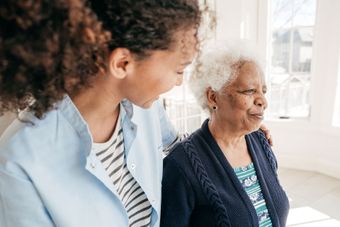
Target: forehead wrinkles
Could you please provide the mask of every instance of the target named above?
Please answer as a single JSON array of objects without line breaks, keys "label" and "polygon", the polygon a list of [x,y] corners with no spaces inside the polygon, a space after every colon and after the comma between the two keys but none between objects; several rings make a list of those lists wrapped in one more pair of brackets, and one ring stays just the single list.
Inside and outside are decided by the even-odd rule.
[{"label": "forehead wrinkles", "polygon": [[223,90],[229,90],[234,84],[236,80],[240,74],[241,73],[241,69],[247,61],[245,60],[240,60],[230,66],[231,70],[231,75],[230,77],[221,88]]},{"label": "forehead wrinkles", "polygon": [[235,82],[235,81],[241,73],[243,68],[245,64],[249,62],[250,61],[243,60],[239,60],[239,61],[235,63],[231,66],[232,72],[232,76],[231,83]]},{"label": "forehead wrinkles", "polygon": [[265,80],[264,75],[261,69],[255,62],[246,60],[246,61],[241,62],[238,64],[234,66],[238,68],[236,68],[234,82],[241,75],[246,75],[251,77],[246,80],[244,78],[239,82],[243,84],[246,83],[248,83],[246,84],[252,83],[260,79],[262,84],[265,84]]}]

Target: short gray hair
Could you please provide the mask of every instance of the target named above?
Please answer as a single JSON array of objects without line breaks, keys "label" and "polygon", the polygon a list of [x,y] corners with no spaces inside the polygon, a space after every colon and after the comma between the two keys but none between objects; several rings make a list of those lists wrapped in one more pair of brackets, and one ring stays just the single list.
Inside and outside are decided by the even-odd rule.
[{"label": "short gray hair", "polygon": [[224,86],[231,82],[238,74],[239,67],[237,65],[244,62],[253,62],[263,71],[262,62],[255,47],[251,46],[250,44],[243,41],[226,42],[226,41],[222,43],[221,42],[205,47],[193,64],[192,72],[189,79],[189,87],[197,101],[204,110],[209,110],[207,103],[206,91],[210,87],[215,91],[219,91]]}]

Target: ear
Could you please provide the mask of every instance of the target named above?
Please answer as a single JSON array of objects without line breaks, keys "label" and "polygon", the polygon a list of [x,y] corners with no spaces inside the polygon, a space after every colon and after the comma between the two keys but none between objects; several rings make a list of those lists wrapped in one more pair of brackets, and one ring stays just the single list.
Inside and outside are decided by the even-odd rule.
[{"label": "ear", "polygon": [[213,109],[214,106],[217,106],[217,92],[215,91],[210,87],[208,87],[206,91],[207,103],[209,108],[212,109]]},{"label": "ear", "polygon": [[110,74],[118,79],[122,79],[126,77],[128,73],[131,64],[132,66],[134,62],[134,59],[131,52],[126,48],[115,48],[111,53],[109,59],[109,72]]}]

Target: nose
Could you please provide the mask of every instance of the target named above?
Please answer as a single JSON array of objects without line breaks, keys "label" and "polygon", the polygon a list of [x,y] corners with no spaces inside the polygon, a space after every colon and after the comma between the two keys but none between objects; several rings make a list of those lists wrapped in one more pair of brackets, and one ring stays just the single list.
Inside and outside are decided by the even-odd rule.
[{"label": "nose", "polygon": [[267,107],[267,101],[264,95],[265,94],[260,94],[255,100],[254,102],[256,106],[258,106],[264,109],[268,108]]}]

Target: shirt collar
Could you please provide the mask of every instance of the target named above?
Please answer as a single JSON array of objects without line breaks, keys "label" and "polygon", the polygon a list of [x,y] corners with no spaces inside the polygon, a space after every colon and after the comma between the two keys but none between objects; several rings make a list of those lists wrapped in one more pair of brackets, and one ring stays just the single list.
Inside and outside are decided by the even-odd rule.
[{"label": "shirt collar", "polygon": [[133,116],[133,106],[131,102],[129,100],[125,99],[121,101],[121,106],[124,108],[121,108],[122,113],[122,117],[125,117],[125,115],[129,117],[131,119]]},{"label": "shirt collar", "polygon": [[84,142],[86,156],[88,156],[91,150],[93,141],[88,125],[73,102],[69,96],[65,95],[64,99],[60,102],[58,103],[56,107],[62,114],[69,123],[77,133],[82,141]]},{"label": "shirt collar", "polygon": [[[85,142],[84,146],[86,147],[85,152],[85,153],[87,157],[90,153],[92,148],[93,140],[92,136],[89,129],[88,125],[71,99],[68,95],[65,95],[64,99],[60,102],[57,105],[57,107],[69,123],[74,129],[78,134],[80,136],[81,140]],[[121,113],[121,118],[123,121],[126,115],[130,121],[133,116],[133,106],[131,102],[126,99],[125,99],[121,101],[121,107],[123,107],[124,108],[120,108]]]}]

